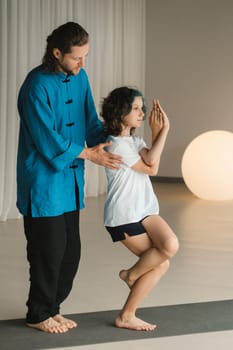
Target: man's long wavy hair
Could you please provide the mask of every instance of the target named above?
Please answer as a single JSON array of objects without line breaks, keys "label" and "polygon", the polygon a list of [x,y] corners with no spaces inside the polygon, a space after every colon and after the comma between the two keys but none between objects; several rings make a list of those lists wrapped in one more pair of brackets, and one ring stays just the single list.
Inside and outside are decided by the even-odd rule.
[{"label": "man's long wavy hair", "polygon": [[[146,113],[146,109],[143,95],[139,90],[132,88],[127,87],[123,86],[125,87],[120,87],[115,89],[109,93],[107,97],[103,99],[102,107],[101,111],[101,115],[103,119],[104,132],[107,135],[119,136],[122,131],[122,122],[125,116],[126,116],[130,113],[132,109],[132,105],[136,97],[142,97],[143,105],[142,109],[145,115]],[[134,134],[135,128],[132,128],[130,132],[131,135]]]},{"label": "man's long wavy hair", "polygon": [[89,36],[85,29],[77,23],[73,22],[68,22],[55,29],[47,38],[47,45],[45,53],[42,62],[43,67],[48,70],[52,72],[57,71],[57,60],[53,54],[53,49],[58,48],[63,55],[71,52],[71,46],[82,46],[88,43]]}]

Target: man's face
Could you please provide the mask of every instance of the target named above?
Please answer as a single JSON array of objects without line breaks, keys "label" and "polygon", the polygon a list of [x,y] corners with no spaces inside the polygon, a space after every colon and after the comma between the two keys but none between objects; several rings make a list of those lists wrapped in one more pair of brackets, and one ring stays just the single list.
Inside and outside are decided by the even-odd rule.
[{"label": "man's face", "polygon": [[73,75],[77,75],[79,72],[81,68],[85,66],[85,60],[88,54],[89,48],[89,43],[86,44],[82,46],[73,46],[71,47],[71,51],[70,53],[62,54],[60,50],[56,47],[53,51],[54,56],[56,57],[58,66],[58,70],[67,74]]}]

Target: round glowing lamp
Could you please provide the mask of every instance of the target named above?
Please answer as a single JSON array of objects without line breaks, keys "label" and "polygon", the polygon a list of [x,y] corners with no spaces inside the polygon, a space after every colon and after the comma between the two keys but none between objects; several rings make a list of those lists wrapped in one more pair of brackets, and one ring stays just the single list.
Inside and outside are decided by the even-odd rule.
[{"label": "round glowing lamp", "polygon": [[182,160],[181,168],[184,181],[187,186],[193,194],[202,199],[213,200],[233,200],[233,132],[218,130],[212,130],[204,133],[195,138],[188,146],[185,151]]}]

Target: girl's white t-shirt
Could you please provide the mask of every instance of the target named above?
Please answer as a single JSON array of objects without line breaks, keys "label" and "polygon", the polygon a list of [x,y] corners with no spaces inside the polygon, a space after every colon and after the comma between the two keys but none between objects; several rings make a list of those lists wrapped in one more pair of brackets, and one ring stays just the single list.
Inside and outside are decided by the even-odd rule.
[{"label": "girl's white t-shirt", "polygon": [[158,201],[153,189],[149,176],[131,169],[132,166],[141,158],[139,152],[147,146],[143,139],[137,136],[119,137],[109,136],[107,141],[112,141],[112,144],[106,149],[110,152],[122,156],[123,163],[119,169],[113,170],[105,167],[108,183],[108,188],[104,211],[104,225],[112,227],[137,222],[149,215],[159,214],[159,206]]}]

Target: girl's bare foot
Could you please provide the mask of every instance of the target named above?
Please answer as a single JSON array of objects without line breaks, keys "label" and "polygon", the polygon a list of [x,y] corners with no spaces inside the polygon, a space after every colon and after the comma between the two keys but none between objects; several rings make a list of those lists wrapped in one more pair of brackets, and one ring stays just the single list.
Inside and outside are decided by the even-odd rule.
[{"label": "girl's bare foot", "polygon": [[33,328],[49,333],[64,333],[68,331],[69,330],[67,326],[64,324],[59,323],[56,321],[51,317],[46,320],[39,323],[33,324],[27,323],[26,325],[29,327]]},{"label": "girl's bare foot", "polygon": [[135,281],[129,279],[129,274],[128,270],[121,270],[119,273],[119,277],[127,284],[130,289],[133,287]]},{"label": "girl's bare foot", "polygon": [[63,325],[67,327],[69,329],[71,329],[77,327],[77,323],[74,321],[70,319],[68,319],[59,314],[56,315],[52,318],[61,325]]},{"label": "girl's bare foot", "polygon": [[134,316],[133,317],[128,319],[118,316],[115,321],[115,323],[116,327],[121,328],[126,328],[131,330],[144,331],[153,331],[156,327],[156,325],[150,324]]}]

